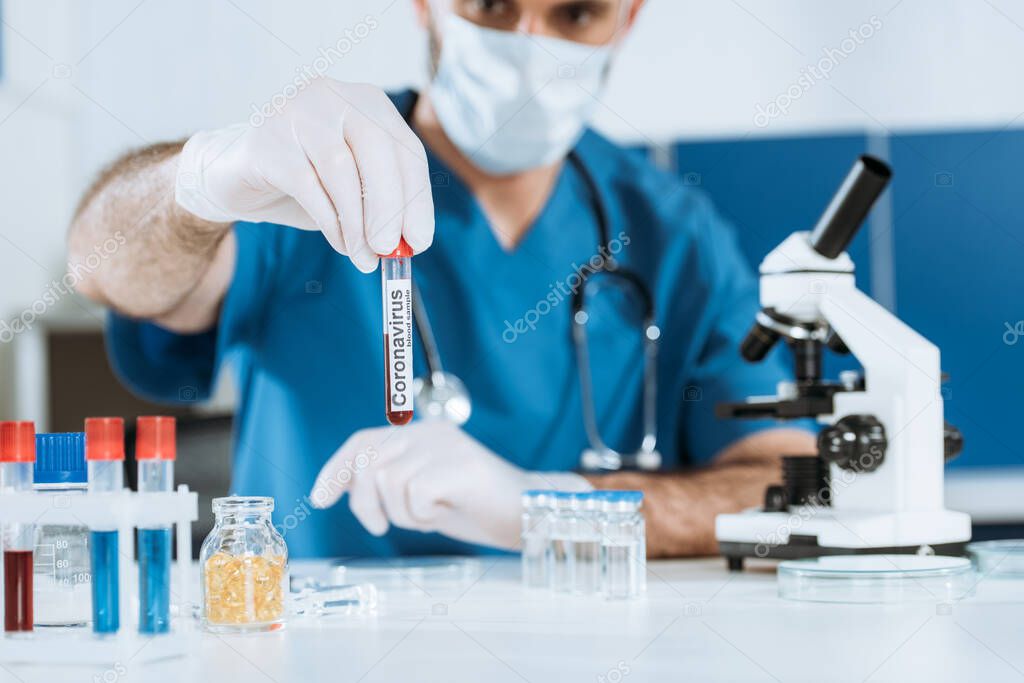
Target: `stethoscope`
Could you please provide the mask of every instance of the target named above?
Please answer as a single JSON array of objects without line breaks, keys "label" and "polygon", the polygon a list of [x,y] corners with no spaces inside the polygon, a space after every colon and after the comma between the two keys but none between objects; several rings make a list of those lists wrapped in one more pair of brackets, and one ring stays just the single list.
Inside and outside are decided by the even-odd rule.
[{"label": "stethoscope", "polygon": [[[582,281],[573,291],[571,300],[572,336],[578,365],[583,418],[589,445],[580,456],[582,469],[611,471],[627,469],[655,470],[660,467],[662,459],[656,448],[657,432],[656,412],[657,384],[656,366],[660,329],[655,322],[655,310],[653,296],[643,280],[634,272],[617,264],[609,247],[609,219],[595,179],[576,152],[572,150],[567,157],[582,178],[590,194],[598,230],[602,256],[600,269],[581,275]],[[590,317],[586,307],[589,288],[597,289],[608,286],[609,280],[615,280],[619,285],[635,294],[642,307],[643,356],[642,439],[638,450],[632,453],[622,453],[611,447],[604,441],[598,428],[586,328]],[[430,320],[415,282],[413,288],[413,313],[419,338],[425,353],[427,374],[414,380],[414,403],[416,411],[425,419],[444,419],[460,426],[467,422],[472,412],[472,402],[466,385],[455,375],[444,369]]]}]

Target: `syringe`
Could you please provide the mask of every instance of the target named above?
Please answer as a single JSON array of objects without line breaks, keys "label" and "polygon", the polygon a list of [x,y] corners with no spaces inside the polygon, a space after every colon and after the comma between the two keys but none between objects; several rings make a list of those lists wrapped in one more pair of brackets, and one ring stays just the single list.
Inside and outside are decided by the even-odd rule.
[{"label": "syringe", "polygon": [[391,254],[383,256],[381,260],[385,373],[385,409],[388,422],[393,425],[404,425],[411,421],[413,414],[413,367],[412,328],[413,324],[411,274],[411,258],[414,252],[402,238],[399,245]]}]

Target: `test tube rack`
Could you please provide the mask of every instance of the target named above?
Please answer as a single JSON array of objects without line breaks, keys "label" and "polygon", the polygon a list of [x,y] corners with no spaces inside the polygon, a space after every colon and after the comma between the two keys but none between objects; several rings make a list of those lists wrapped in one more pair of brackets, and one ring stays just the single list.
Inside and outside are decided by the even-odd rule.
[{"label": "test tube rack", "polygon": [[[190,614],[194,603],[191,526],[198,518],[198,496],[185,485],[179,485],[176,491],[138,493],[125,489],[119,492],[90,493],[60,496],[43,496],[32,493],[0,493],[0,520],[4,522],[40,525],[66,524],[117,530],[119,554],[118,561],[120,630],[115,634],[95,635],[87,628],[55,628],[39,629],[22,637],[0,639],[0,663],[53,663],[58,656],[61,664],[109,664],[133,662],[140,663],[184,655],[190,650],[196,633]],[[145,635],[137,633],[137,614],[133,613],[136,572],[133,571],[134,528],[149,528],[174,525],[176,533],[177,557],[172,566],[172,604],[178,603],[178,616],[169,634]],[[0,614],[3,609],[3,595],[0,591]]]}]

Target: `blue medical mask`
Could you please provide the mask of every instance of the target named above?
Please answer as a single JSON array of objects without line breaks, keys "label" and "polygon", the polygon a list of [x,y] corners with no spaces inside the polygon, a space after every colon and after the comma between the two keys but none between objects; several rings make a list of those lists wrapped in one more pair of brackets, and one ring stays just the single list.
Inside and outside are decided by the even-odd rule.
[{"label": "blue medical mask", "polygon": [[463,154],[482,170],[493,175],[508,175],[549,164],[563,158],[577,142],[595,107],[604,82],[611,53],[609,46],[596,47],[554,38],[484,28],[451,13],[444,21],[441,52],[436,75],[430,87],[430,98],[441,125],[448,137]]}]

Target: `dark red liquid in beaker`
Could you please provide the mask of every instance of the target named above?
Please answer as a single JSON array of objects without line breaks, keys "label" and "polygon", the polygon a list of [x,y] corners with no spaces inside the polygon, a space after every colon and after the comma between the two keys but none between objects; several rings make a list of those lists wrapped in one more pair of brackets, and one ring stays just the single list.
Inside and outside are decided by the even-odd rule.
[{"label": "dark red liquid in beaker", "polygon": [[24,632],[33,630],[33,552],[29,550],[21,551],[10,550],[3,553],[4,569],[4,596],[5,604],[4,627],[6,632]]},{"label": "dark red liquid in beaker", "polygon": [[389,345],[389,335],[385,334],[384,339],[385,382],[385,407],[386,417],[389,423],[396,426],[404,425],[410,422],[413,416],[413,410],[392,410],[391,401],[391,379]]}]

